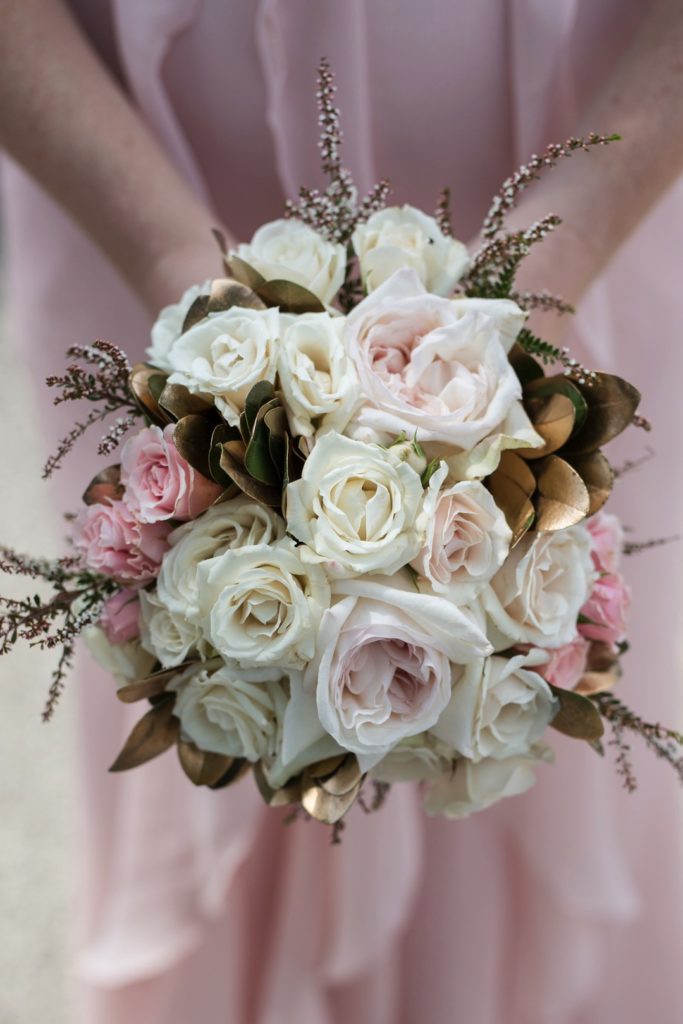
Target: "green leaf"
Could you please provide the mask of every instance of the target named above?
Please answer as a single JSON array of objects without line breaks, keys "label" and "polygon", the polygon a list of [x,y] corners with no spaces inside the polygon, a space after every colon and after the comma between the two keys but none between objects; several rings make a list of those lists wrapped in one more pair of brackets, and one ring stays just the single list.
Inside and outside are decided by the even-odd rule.
[{"label": "green leaf", "polygon": [[261,381],[254,385],[247,395],[245,401],[244,415],[249,436],[252,433],[258,412],[263,405],[273,400],[274,396],[274,385],[268,381]]}]

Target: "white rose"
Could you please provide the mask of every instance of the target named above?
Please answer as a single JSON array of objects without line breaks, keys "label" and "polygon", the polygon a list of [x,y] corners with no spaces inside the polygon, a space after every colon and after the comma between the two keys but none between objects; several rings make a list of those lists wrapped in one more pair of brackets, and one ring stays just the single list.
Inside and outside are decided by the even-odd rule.
[{"label": "white rose", "polygon": [[302,562],[299,550],[288,538],[273,544],[261,544],[228,551],[201,563],[198,571],[201,615],[205,632],[218,652],[229,662],[236,662],[242,666],[276,665],[282,668],[299,668],[313,656],[321,616],[330,603],[330,590],[325,575],[319,566]]},{"label": "white rose", "polygon": [[581,525],[570,528],[525,536],[513,549],[502,567],[482,593],[482,602],[492,625],[491,635],[498,634],[493,641],[498,650],[521,642],[542,648],[556,648],[572,641],[577,633],[577,621],[581,608],[589,596],[595,577],[591,555],[591,539],[587,530]]},{"label": "white rose", "polygon": [[81,634],[89,651],[99,666],[114,677],[119,688],[131,682],[149,675],[153,670],[156,657],[143,649],[138,639],[118,644],[111,644],[101,626],[89,625]]},{"label": "white rose", "polygon": [[168,305],[162,309],[151,331],[151,346],[147,348],[146,353],[154,366],[169,372],[172,368],[168,358],[168,354],[174,342],[181,336],[184,321],[187,314],[194,301],[202,295],[208,295],[211,287],[210,279],[201,284],[192,286],[185,291],[178,303]]},{"label": "white rose", "polygon": [[240,244],[235,254],[269,280],[282,279],[294,282],[308,289],[326,305],[331,304],[344,281],[346,266],[346,251],[343,245],[330,242],[312,228],[296,219],[281,219],[266,224],[258,229],[249,244]]},{"label": "white rose", "polygon": [[449,294],[470,265],[466,246],[462,242],[444,235],[435,219],[412,206],[405,205],[401,207],[391,207],[375,213],[365,223],[358,226],[352,237],[352,244],[360,262],[363,283],[369,292],[374,290],[402,267],[412,268],[428,291],[444,296]]},{"label": "white rose", "polygon": [[397,782],[420,781],[432,780],[448,771],[454,759],[453,750],[440,741],[430,732],[419,736],[406,738],[396,745],[371,771],[372,777],[378,781],[392,784]]},{"label": "white rose", "polygon": [[463,603],[476,596],[502,565],[509,551],[511,532],[504,516],[485,487],[477,481],[465,481],[443,487],[448,471],[446,464],[442,463],[430,479],[424,505],[426,536],[423,546],[411,565],[437,592],[447,594],[453,600]]},{"label": "white rose", "polygon": [[433,734],[472,761],[479,761],[485,758],[504,759],[514,755],[526,753],[541,737],[558,709],[558,703],[545,680],[532,668],[548,658],[545,653],[536,651],[508,658],[493,656],[467,666],[454,668],[452,695],[448,706],[433,729]]},{"label": "white rose", "polygon": [[358,401],[360,388],[355,368],[346,351],[342,338],[344,330],[344,319],[324,313],[310,313],[296,317],[284,331],[279,352],[278,372],[292,433],[307,437],[333,430],[341,432],[349,421]]},{"label": "white rose", "polygon": [[177,695],[173,714],[180,720],[182,737],[192,741],[200,750],[254,761],[275,755],[280,727],[288,699],[285,683],[278,669],[236,669],[225,666],[213,672],[193,667],[175,678],[169,689],[175,690]]},{"label": "white rose", "polygon": [[419,475],[406,463],[389,451],[333,434],[327,434],[320,438],[305,463],[301,479],[290,484],[286,492],[286,515],[288,531],[308,546],[318,559],[332,563],[330,570],[354,573],[394,572],[414,558],[421,545],[425,526],[417,522],[422,505],[423,489]]},{"label": "white rose", "polygon": [[212,313],[192,327],[174,342],[168,354],[168,361],[173,372],[169,378],[170,382],[185,385],[191,392],[213,396],[216,406],[231,425],[237,425],[248,393],[257,382],[266,380],[274,382],[280,329],[278,309],[256,310],[234,306],[226,311]]},{"label": "white rose", "polygon": [[[325,612],[320,626],[315,656],[304,672],[304,689],[315,694],[319,719],[323,730],[330,734],[343,748],[356,753],[364,770],[373,766],[402,739],[422,733],[435,725],[451,697],[451,660],[465,664],[491,651],[486,638],[471,614],[440,597],[416,593],[408,584],[404,589],[396,578],[348,579],[335,583],[335,596],[341,599]],[[312,737],[308,732],[305,740],[310,744]]]},{"label": "white rose", "polygon": [[447,299],[427,293],[413,270],[400,270],[358,305],[347,318],[347,346],[357,368],[366,402],[356,417],[360,425],[395,435],[402,433],[423,443],[432,442],[467,452],[487,438],[523,428],[527,443],[540,444],[521,405],[521,385],[507,358],[509,350],[526,317],[522,310],[511,300]]},{"label": "white rose", "polygon": [[431,815],[443,815],[449,818],[464,818],[475,812],[485,809],[504,798],[519,795],[528,790],[535,782],[535,768],[539,761],[552,761],[552,752],[546,747],[540,744],[528,752],[502,760],[485,759],[475,763],[464,758],[458,760],[451,771],[444,774],[429,785],[424,803],[425,811]]},{"label": "white rose", "polygon": [[190,622],[184,615],[171,612],[158,598],[154,592],[142,590],[140,594],[140,634],[143,647],[154,655],[164,668],[176,667],[181,664],[202,640],[202,635],[198,626]]},{"label": "white rose", "polygon": [[249,545],[274,543],[284,537],[285,525],[281,517],[265,506],[241,496],[210,508],[196,519],[174,530],[169,536],[170,549],[165,553],[156,584],[156,598],[171,612],[178,616],[183,616],[191,623],[199,622],[199,597],[197,571],[200,563],[225,551]]}]

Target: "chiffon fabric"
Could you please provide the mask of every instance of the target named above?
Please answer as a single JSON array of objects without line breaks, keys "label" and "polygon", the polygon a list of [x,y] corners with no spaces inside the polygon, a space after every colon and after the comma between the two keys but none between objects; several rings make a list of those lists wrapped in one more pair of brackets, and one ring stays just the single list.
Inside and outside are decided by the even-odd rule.
[{"label": "chiffon fabric", "polygon": [[[105,772],[140,710],[119,705],[110,681],[84,662],[79,680],[83,829],[79,840],[82,941],[77,966],[83,1024],[181,1024],[505,1024],[679,1024],[683,1020],[682,807],[673,772],[633,746],[640,789],[629,798],[612,768],[585,745],[554,739],[557,757],[528,794],[460,823],[425,818],[413,787],[397,785],[378,814],[352,813],[340,847],[315,823],[284,824],[280,813],[264,809],[251,779],[218,794],[191,787],[171,754],[121,777]],[[304,184],[318,183],[313,71],[321,55],[328,55],[337,73],[347,161],[363,190],[384,174],[393,179],[395,200],[432,209],[440,187],[452,185],[458,236],[472,236],[499,181],[532,151],[567,134],[630,38],[647,4],[620,0],[422,0],[418,5],[401,0],[119,0],[93,5],[81,0],[75,13],[181,171],[233,232],[246,238]],[[683,513],[680,446],[672,412],[680,407],[683,349],[678,342],[683,304],[678,272],[683,189],[677,185],[639,229],[591,292],[578,316],[571,345],[591,365],[621,373],[642,387],[644,412],[654,417],[656,458],[621,479],[613,505],[637,539],[678,533]],[[65,346],[105,336],[139,358],[148,339],[149,321],[113,270],[79,231],[20,171],[8,164],[4,174],[13,332],[37,381],[60,367]],[[681,554],[674,546],[636,555],[626,567],[634,592],[630,653],[619,692],[652,719],[679,722]],[[86,442],[55,482],[55,504],[72,508],[90,470]],[[50,447],[67,420],[41,400]],[[632,456],[643,451],[646,437],[632,430],[626,446]],[[140,182],[140,203],[154,182]]]}]

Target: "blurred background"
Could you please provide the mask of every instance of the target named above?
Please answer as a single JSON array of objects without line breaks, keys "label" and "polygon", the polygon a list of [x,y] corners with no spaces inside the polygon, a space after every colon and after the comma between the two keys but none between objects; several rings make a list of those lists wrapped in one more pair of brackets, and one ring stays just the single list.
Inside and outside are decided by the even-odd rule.
[{"label": "blurred background", "polygon": [[[54,656],[23,648],[0,660],[0,880],[0,1020],[3,1024],[64,1024],[71,1020],[68,971],[72,909],[70,864],[73,840],[72,705],[68,689],[52,721],[45,725],[40,718]],[[11,341],[4,302],[0,301],[0,420],[4,441],[0,458],[0,543],[30,554],[57,553],[61,545],[40,473],[45,456],[45,443],[36,422],[34,393]],[[2,594],[26,594],[24,580],[2,579]]]}]

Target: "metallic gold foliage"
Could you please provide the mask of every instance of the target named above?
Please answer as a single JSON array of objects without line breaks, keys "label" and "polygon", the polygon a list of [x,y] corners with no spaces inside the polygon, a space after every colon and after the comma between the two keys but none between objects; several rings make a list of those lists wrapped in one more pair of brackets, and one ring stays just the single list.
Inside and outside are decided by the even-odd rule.
[{"label": "metallic gold foliage", "polygon": [[165,699],[157,704],[137,722],[118,756],[110,768],[111,772],[125,771],[143,764],[161,754],[176,742],[179,732],[179,721],[174,715],[174,696],[170,695]]},{"label": "metallic gold foliage", "polygon": [[82,497],[83,502],[87,505],[99,503],[107,503],[121,498],[123,494],[123,487],[120,482],[120,465],[115,465],[107,468],[99,473],[91,480]]},{"label": "metallic gold foliage", "polygon": [[552,727],[568,736],[593,742],[600,739],[604,731],[603,721],[599,711],[591,700],[575,691],[567,690],[551,686],[554,695],[559,700],[560,708],[551,723]]}]

